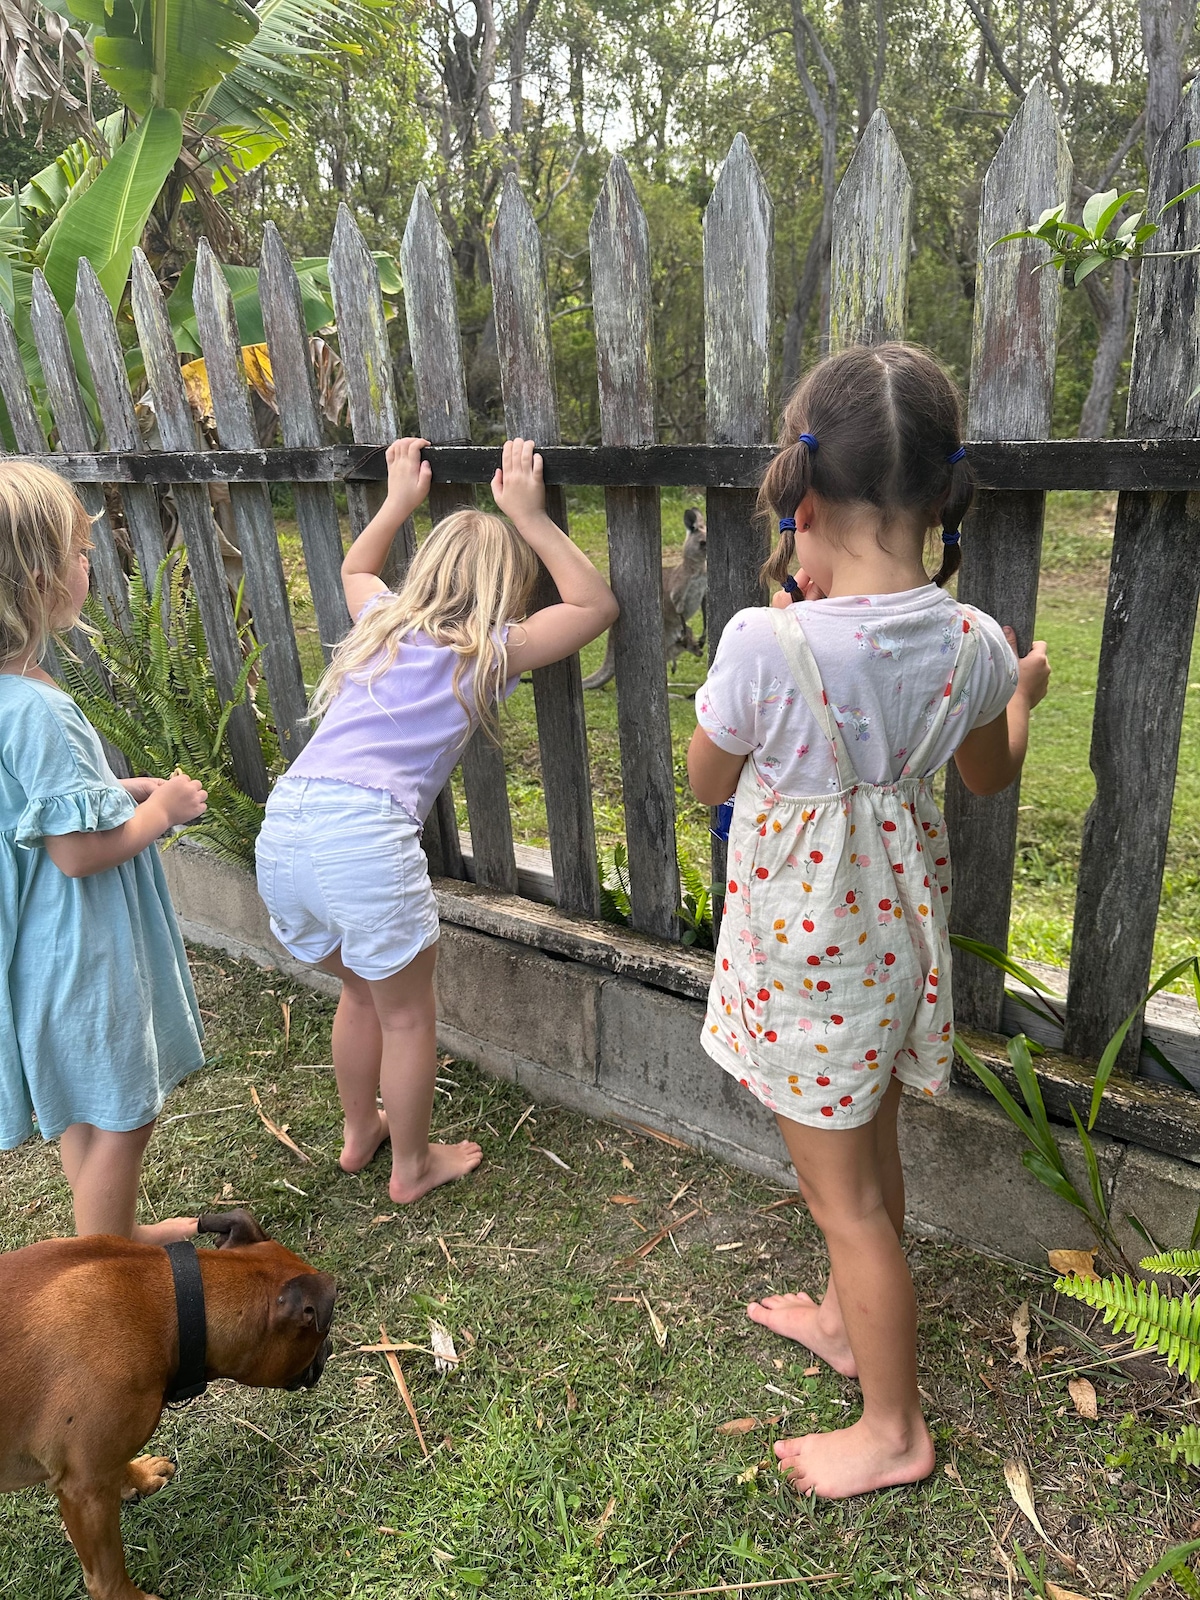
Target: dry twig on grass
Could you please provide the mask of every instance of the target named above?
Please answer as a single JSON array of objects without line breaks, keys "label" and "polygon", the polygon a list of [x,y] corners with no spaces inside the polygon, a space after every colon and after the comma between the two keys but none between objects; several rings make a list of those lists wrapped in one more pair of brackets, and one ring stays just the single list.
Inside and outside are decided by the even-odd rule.
[{"label": "dry twig on grass", "polygon": [[382,1344],[380,1348],[385,1357],[402,1399],[412,1421],[417,1439],[423,1455],[427,1460],[430,1456],[430,1452],[425,1440],[418,1416],[395,1351],[396,1347],[390,1341],[385,1325],[380,1324]]},{"label": "dry twig on grass", "polygon": [[312,1158],[302,1150],[288,1134],[286,1128],[275,1123],[266,1113],[263,1107],[256,1087],[252,1085],[250,1091],[254,1106],[262,1123],[275,1138],[305,1163],[312,1164]]},{"label": "dry twig on grass", "polygon": [[616,1262],[616,1267],[627,1267],[646,1256],[669,1236],[689,1221],[701,1214],[702,1208],[697,1207],[659,1230],[634,1251],[631,1255]]}]

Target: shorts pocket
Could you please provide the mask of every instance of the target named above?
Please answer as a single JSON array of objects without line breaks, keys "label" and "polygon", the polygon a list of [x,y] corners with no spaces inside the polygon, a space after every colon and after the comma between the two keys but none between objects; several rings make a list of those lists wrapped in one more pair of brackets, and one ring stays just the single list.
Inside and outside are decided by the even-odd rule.
[{"label": "shorts pocket", "polygon": [[312,851],[312,871],[332,919],[340,928],[376,932],[399,913],[405,900],[408,877],[402,835],[393,827],[363,826],[359,838],[321,841]]}]

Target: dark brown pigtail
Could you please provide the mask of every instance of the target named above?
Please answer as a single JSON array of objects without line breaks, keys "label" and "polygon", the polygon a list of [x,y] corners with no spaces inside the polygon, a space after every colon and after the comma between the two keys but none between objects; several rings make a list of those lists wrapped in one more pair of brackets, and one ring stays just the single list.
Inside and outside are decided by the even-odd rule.
[{"label": "dark brown pigtail", "polygon": [[[813,454],[806,442],[794,437],[792,442],[784,445],[768,467],[759,491],[757,506],[758,514],[772,523],[772,531],[777,520],[792,517],[813,486]],[[782,585],[795,558],[795,527],[782,530],[769,558],[760,569],[760,582]],[[785,417],[785,433],[790,433],[790,417]]]},{"label": "dark brown pigtail", "polygon": [[932,581],[941,588],[961,567],[961,546],[960,542],[962,523],[973,501],[975,486],[975,476],[969,461],[964,457],[951,466],[951,482],[941,514],[941,522],[943,533],[942,562]]}]

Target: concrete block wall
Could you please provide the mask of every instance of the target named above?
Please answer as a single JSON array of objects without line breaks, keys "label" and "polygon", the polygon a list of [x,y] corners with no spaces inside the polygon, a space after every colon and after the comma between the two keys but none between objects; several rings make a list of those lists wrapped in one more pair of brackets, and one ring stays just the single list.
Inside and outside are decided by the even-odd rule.
[{"label": "concrete block wall", "polygon": [[[781,1185],[795,1182],[773,1117],[702,1052],[699,1037],[711,959],[601,924],[583,924],[530,901],[487,894],[468,884],[441,882],[437,889],[442,919],[438,1035],[444,1048],[521,1087],[532,1097],[603,1119],[649,1125]],[[900,1123],[912,1226],[989,1253],[1044,1266],[1047,1248],[1086,1248],[1093,1242],[1080,1215],[1034,1180],[1020,1163],[1023,1140],[989,1098],[956,1084],[938,1104],[909,1096]],[[251,878],[185,844],[166,850],[164,865],[185,936],[337,993],[336,981],[294,963],[274,940]],[[1135,1214],[1164,1247],[1188,1242],[1200,1202],[1200,1164],[1098,1133],[1095,1139],[1101,1174],[1115,1215]],[[1127,1250],[1136,1258],[1144,1249],[1133,1228],[1122,1221]],[[1071,1129],[1062,1128],[1064,1148],[1075,1149]],[[1082,1187],[1087,1180],[1079,1162],[1074,1175]]]}]

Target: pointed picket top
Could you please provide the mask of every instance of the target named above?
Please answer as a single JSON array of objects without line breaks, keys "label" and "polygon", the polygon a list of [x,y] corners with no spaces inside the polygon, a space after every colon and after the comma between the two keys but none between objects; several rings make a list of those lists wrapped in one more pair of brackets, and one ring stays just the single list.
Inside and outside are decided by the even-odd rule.
[{"label": "pointed picket top", "polygon": [[470,421],[459,329],[458,309],[450,247],[424,184],[417,184],[399,251],[421,433],[436,445],[470,441]]},{"label": "pointed picket top", "polygon": [[26,454],[42,454],[48,450],[47,440],[32,399],[17,336],[6,314],[0,309],[0,388],[19,451]]},{"label": "pointed picket top", "polygon": [[836,194],[833,213],[830,306],[830,343],[834,351],[856,343],[876,344],[904,338],[906,318],[907,282],[912,230],[912,183],[900,148],[883,108],[876,109],[855,151]]},{"label": "pointed picket top", "polygon": [[273,221],[265,222],[260,259],[259,291],[284,444],[293,448],[320,448],[325,442],[298,279],[295,270]]},{"label": "pointed picket top", "polygon": [[1011,231],[1035,224],[1042,212],[1070,200],[1073,165],[1051,97],[1040,77],[1033,81],[984,178],[981,195],[973,345],[967,433],[970,438],[1016,440],[1048,438],[1062,285],[1059,273],[1046,267],[1046,246],[1038,242],[1014,241],[997,246],[996,241]]},{"label": "pointed picket top", "polygon": [[135,246],[133,253],[131,303],[154,407],[162,448],[171,451],[189,451],[197,448],[196,432],[181,373],[168,315],[159,284],[142,250]]},{"label": "pointed picket top", "polygon": [[540,444],[558,444],[560,437],[549,306],[542,243],[536,221],[514,173],[506,177],[491,239],[494,312],[506,425],[510,436],[533,438]]},{"label": "pointed picket top", "polygon": [[602,434],[605,444],[640,445],[655,443],[650,242],[646,219],[624,160],[617,155],[611,161],[591,218],[589,238]]},{"label": "pointed picket top", "polygon": [[[112,451],[143,451],[143,446],[123,355],[110,302],[89,260],[82,256],[78,264],[75,306],[80,335],[89,366],[102,425],[105,448]],[[155,489],[150,485],[123,484],[120,492],[135,555],[147,583],[152,583],[165,552],[162,522]]]},{"label": "pointed picket top", "polygon": [[329,275],[338,327],[340,352],[346,373],[354,438],[360,443],[390,443],[399,433],[398,412],[378,268],[347,205],[340,204],[329,257]]},{"label": "pointed picket top", "polygon": [[770,352],[773,258],[773,206],[760,170],[743,133],[736,134],[703,218],[707,438],[713,444],[762,444],[770,437]]},{"label": "pointed picket top", "polygon": [[[1135,437],[1191,437],[1200,432],[1200,397],[1196,392],[1197,365],[1200,360],[1200,255],[1185,254],[1173,257],[1147,256],[1142,261],[1129,385],[1128,432]],[[1151,218],[1159,217],[1166,202],[1199,179],[1200,153],[1184,148],[1200,136],[1200,82],[1197,78],[1188,89],[1172,122],[1162,135],[1151,158],[1146,213]],[[1189,252],[1200,248],[1200,216],[1195,198],[1167,210],[1149,248],[1156,252]]]},{"label": "pointed picket top", "polygon": [[73,356],[62,311],[40,268],[33,272],[30,312],[30,320],[49,399],[62,445],[69,452],[86,452],[95,449],[95,435],[80,394]]},{"label": "pointed picket top", "polygon": [[241,354],[241,343],[231,291],[220,264],[207,239],[203,237],[198,242],[193,297],[219,441],[225,449],[257,449],[259,442],[253,420]]}]

